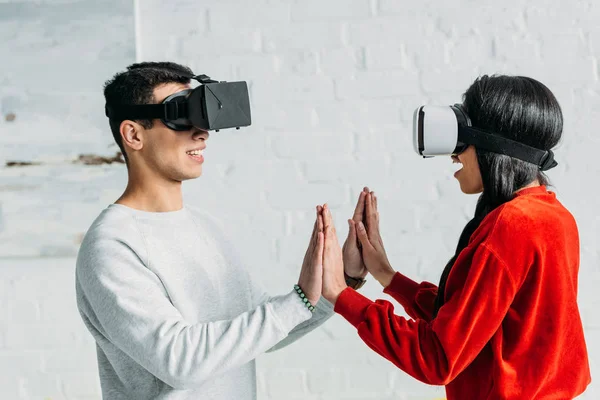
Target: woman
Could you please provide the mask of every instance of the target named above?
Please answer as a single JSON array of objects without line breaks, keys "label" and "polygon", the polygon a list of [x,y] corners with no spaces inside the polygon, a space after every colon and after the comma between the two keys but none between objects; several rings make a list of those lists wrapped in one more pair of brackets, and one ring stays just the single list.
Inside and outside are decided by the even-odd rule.
[{"label": "woman", "polygon": [[[393,269],[387,258],[379,232],[376,196],[367,190],[362,193],[343,253],[337,243],[329,209],[325,207],[325,242],[323,296],[335,305],[335,310],[356,327],[361,338],[372,349],[418,380],[432,385],[445,385],[448,399],[570,399],[582,393],[591,380],[583,331],[577,304],[579,253],[578,230],[574,218],[547,188],[548,180],[538,166],[507,156],[469,147],[462,153],[451,157],[464,166],[455,175],[463,192],[469,194],[481,193],[473,218],[465,226],[454,254],[445,267],[438,286],[427,282],[417,283]],[[484,76],[477,79],[465,93],[463,105],[471,119],[473,126],[543,150],[551,150],[561,139],[563,121],[560,105],[546,86],[528,77]],[[361,272],[362,262],[370,274],[383,285],[385,291],[401,304],[412,319],[395,316],[391,302],[381,300],[371,301],[346,285],[343,275],[343,262],[348,270]],[[350,257],[357,236],[360,243],[362,257]],[[365,206],[365,224],[357,216]]]}]

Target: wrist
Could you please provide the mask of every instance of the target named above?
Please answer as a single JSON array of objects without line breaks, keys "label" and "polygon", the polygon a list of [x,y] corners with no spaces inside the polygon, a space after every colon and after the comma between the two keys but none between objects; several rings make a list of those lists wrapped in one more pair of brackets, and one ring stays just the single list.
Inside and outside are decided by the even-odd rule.
[{"label": "wrist", "polygon": [[348,286],[342,287],[341,285],[340,287],[334,290],[331,293],[330,292],[326,298],[326,300],[330,302],[334,307],[337,301],[337,300],[341,294]]},{"label": "wrist", "polygon": [[318,301],[318,299],[311,301],[306,295],[300,286],[301,285],[295,284],[294,289],[299,296],[301,300],[311,313],[313,313],[315,309],[315,307]]},{"label": "wrist", "polygon": [[352,288],[356,290],[360,289],[366,282],[365,278],[366,274],[361,274],[357,277],[351,276],[344,272],[345,282],[347,286]]},{"label": "wrist", "polygon": [[372,273],[373,277],[385,288],[385,287],[389,286],[396,272],[392,267],[388,265],[375,273]]},{"label": "wrist", "polygon": [[352,271],[348,272],[345,268],[344,272],[345,276],[347,276],[356,279],[364,279],[368,274],[368,269],[367,271],[364,267],[363,270],[363,271],[359,273]]}]

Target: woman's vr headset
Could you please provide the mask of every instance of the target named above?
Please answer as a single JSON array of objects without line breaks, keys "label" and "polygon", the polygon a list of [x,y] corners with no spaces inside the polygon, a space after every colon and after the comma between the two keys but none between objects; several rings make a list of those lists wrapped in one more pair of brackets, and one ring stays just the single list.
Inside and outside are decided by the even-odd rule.
[{"label": "woman's vr headset", "polygon": [[251,125],[251,115],[247,82],[218,82],[205,75],[189,76],[190,79],[197,80],[201,85],[193,89],[187,89],[171,95],[158,104],[105,106],[106,117],[119,120],[160,119],[169,128],[180,131],[189,130],[195,127],[204,131],[243,127]]},{"label": "woman's vr headset", "polygon": [[452,106],[421,106],[415,110],[413,118],[413,140],[415,151],[424,158],[443,155],[456,155],[461,153],[470,145],[492,152],[509,156],[537,165],[543,171],[555,167],[557,163],[551,150],[541,150],[490,132],[472,127],[470,118],[460,103]]}]

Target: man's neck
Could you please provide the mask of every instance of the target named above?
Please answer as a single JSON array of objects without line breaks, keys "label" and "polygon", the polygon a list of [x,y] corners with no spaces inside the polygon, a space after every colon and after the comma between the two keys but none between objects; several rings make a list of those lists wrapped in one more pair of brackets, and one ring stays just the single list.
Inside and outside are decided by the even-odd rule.
[{"label": "man's neck", "polygon": [[124,192],[115,203],[124,205],[139,210],[151,212],[162,212],[177,211],[183,208],[182,187],[182,182],[165,180],[154,176],[151,177],[147,176],[135,176],[130,173],[127,187]]}]

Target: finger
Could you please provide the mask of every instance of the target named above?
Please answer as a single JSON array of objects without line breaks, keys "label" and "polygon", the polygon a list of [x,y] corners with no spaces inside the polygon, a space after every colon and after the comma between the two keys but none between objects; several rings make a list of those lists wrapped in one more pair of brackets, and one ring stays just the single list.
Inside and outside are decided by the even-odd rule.
[{"label": "finger", "polygon": [[[337,236],[336,231],[331,212],[327,204],[325,204],[324,207],[324,219],[325,231],[328,236],[330,236],[330,239],[333,240],[337,241]],[[330,240],[326,236],[326,241]]]},{"label": "finger", "polygon": [[366,193],[363,189],[360,194],[356,205],[353,217],[353,220],[357,222],[361,220],[362,220],[363,215],[365,206],[365,197]]},{"label": "finger", "polygon": [[364,191],[366,195],[367,194],[370,192],[369,188],[365,186],[363,189],[363,193]]},{"label": "finger", "polygon": [[364,249],[372,247],[369,241],[368,235],[364,225],[362,222],[359,222],[358,225],[356,232],[357,232],[358,239]]},{"label": "finger", "polygon": [[326,231],[329,227],[330,227],[332,223],[332,219],[331,214],[329,208],[327,204],[324,204],[323,207],[323,215],[324,227]]},{"label": "finger", "polygon": [[376,212],[377,210],[378,212],[378,207],[377,196],[373,193],[374,207]]},{"label": "finger", "polygon": [[317,243],[317,233],[314,229],[310,239],[309,247],[309,251],[314,251],[314,249]]},{"label": "finger", "polygon": [[313,230],[313,235],[315,238],[316,241],[316,234],[318,231],[318,227],[319,227],[318,223],[320,214],[317,206],[316,211],[316,216],[314,225]]},{"label": "finger", "polygon": [[367,229],[370,229],[375,221],[374,222],[374,217],[375,211],[373,205],[373,201],[372,194],[370,193],[366,195],[366,223]]},{"label": "finger", "polygon": [[323,232],[324,226],[324,222],[322,212],[322,208],[323,207],[319,206],[317,208],[317,231],[319,232]]},{"label": "finger", "polygon": [[318,233],[317,242],[317,251],[316,253],[318,264],[322,265],[322,263],[324,252],[324,244],[325,240],[323,231]]}]

